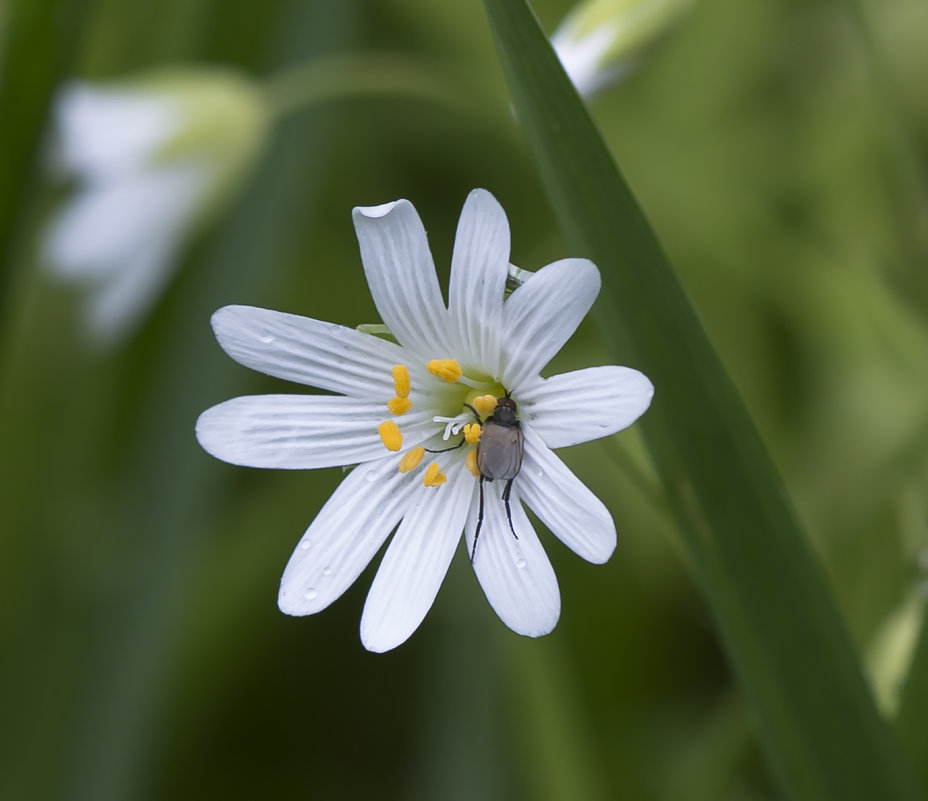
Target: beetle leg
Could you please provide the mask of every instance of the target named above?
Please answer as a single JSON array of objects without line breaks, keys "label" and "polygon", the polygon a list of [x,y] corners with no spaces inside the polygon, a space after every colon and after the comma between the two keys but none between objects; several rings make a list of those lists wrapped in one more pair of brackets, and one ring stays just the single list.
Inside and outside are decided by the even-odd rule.
[{"label": "beetle leg", "polygon": [[441,453],[450,451],[455,450],[463,445],[465,441],[465,437],[461,437],[463,438],[455,445],[447,448],[434,450],[426,448],[424,450],[430,453]]},{"label": "beetle leg", "polygon": [[479,482],[479,497],[478,518],[472,550],[471,559],[472,563],[474,561],[479,534],[482,526],[484,511],[484,485],[485,477],[481,475]]},{"label": "beetle leg", "polygon": [[508,521],[511,532],[517,541],[518,537],[514,530],[511,513],[510,502],[510,495],[512,484],[514,479],[509,479],[506,484],[501,497],[504,502]]}]

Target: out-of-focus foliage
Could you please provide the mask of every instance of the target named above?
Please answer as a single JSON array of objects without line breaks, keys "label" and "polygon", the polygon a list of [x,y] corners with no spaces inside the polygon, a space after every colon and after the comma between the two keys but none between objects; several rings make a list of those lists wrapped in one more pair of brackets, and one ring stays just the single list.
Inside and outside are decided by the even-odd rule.
[{"label": "out-of-focus foliage", "polygon": [[[701,598],[691,583],[662,496],[633,432],[564,452],[564,458],[614,512],[620,547],[606,567],[587,566],[547,537],[564,599],[561,623],[544,641],[521,640],[504,629],[483,599],[462,551],[421,630],[398,651],[380,657],[362,651],[356,630],[371,571],[333,607],[310,619],[287,619],[275,609],[277,582],[291,548],[340,478],[339,472],[267,473],[217,463],[198,449],[191,433],[198,412],[231,395],[290,389],[228,361],[211,338],[208,315],[226,302],[250,303],[349,324],[375,321],[350,224],[350,207],[408,197],[422,213],[440,270],[447,270],[457,213],[469,188],[485,185],[501,200],[513,223],[513,263],[532,269],[567,254],[515,124],[480,4],[399,0],[327,3],[166,0],[155,11],[142,3],[9,0],[0,23],[1,253],[0,438],[0,796],[13,799],[246,798],[288,794],[347,798],[778,799]],[[591,110],[649,216],[762,433],[826,567],[846,622],[861,652],[879,648],[886,622],[924,584],[928,486],[928,200],[927,10],[922,0],[699,1],[625,82],[598,95]],[[90,349],[81,333],[76,292],[51,284],[39,257],[43,231],[68,189],[45,177],[41,136],[53,90],[71,79],[116,79],[139,70],[185,63],[235,68],[260,82],[325,56],[384,52],[414,60],[430,82],[446,82],[447,103],[413,90],[336,97],[284,116],[228,209],[186,249],[173,282],[134,336],[107,354]],[[603,362],[602,347],[586,325],[550,367],[552,372]],[[535,8],[552,31],[570,4],[546,0]]]},{"label": "out-of-focus foliage", "polygon": [[633,358],[663,390],[639,425],[696,577],[709,602],[723,645],[747,699],[769,762],[789,797],[822,801],[871,801],[875,796],[910,801],[923,797],[914,773],[878,708],[824,575],[746,409],[713,350],[658,241],[528,4],[519,0],[486,0],[485,6],[519,119],[552,205],[571,246],[593,258],[603,271],[603,290],[596,319],[611,359]]}]

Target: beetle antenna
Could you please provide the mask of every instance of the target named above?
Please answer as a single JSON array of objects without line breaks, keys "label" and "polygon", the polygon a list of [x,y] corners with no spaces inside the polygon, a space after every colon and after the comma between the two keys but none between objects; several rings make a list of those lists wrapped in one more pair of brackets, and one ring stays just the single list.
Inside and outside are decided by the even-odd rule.
[{"label": "beetle antenna", "polygon": [[474,415],[477,423],[482,423],[480,416],[476,410],[472,405],[468,403],[462,404],[471,411]]},{"label": "beetle antenna", "polygon": [[519,539],[517,534],[515,533],[512,521],[510,502],[510,495],[512,484],[514,479],[509,479],[507,482],[502,494],[502,500],[504,501],[508,521],[511,532],[516,540]]},{"label": "beetle antenna", "polygon": [[478,519],[475,533],[474,542],[472,547],[471,562],[473,563],[475,556],[478,540],[484,516],[484,477],[481,475],[479,483],[479,498]]}]

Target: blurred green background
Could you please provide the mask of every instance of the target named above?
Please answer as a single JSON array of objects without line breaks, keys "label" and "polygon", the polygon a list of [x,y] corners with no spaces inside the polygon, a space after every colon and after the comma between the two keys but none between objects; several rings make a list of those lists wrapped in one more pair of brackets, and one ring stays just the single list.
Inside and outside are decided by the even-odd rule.
[{"label": "blurred green background", "polygon": [[[227,302],[258,305],[352,325],[376,321],[350,222],[350,207],[408,197],[423,216],[440,274],[446,276],[459,208],[475,185],[493,191],[511,217],[514,263],[532,270],[567,254],[515,123],[480,4],[406,1],[166,0],[155,9],[113,0],[9,0],[0,11],[0,257],[0,420],[0,667],[0,798],[11,799],[307,798],[745,800],[779,798],[700,595],[691,582],[669,515],[633,430],[561,454],[614,513],[620,546],[607,566],[590,567],[547,536],[564,603],[558,629],[536,642],[506,631],[485,602],[462,549],[422,629],[394,653],[371,655],[360,646],[357,623],[376,562],[344,597],[317,617],[287,619],[276,608],[277,583],[291,550],[340,477],[340,471],[258,471],[221,464],[200,451],[192,432],[198,413],[229,396],[295,389],[237,366],[218,349],[208,315]],[[920,0],[814,0],[807,2],[700,0],[627,77],[589,102],[592,112],[656,230],[757,423],[828,572],[841,611],[889,710],[905,663],[905,625],[915,625],[928,584],[928,94],[928,7]],[[72,189],[48,171],[52,93],[73,78],[112,79],[165,64],[230,66],[259,80],[336,54],[391,53],[405,68],[380,91],[331,97],[281,118],[240,186],[190,240],[172,282],[132,333],[104,347],[82,334],[80,291],[49,280],[40,245],[49,217]],[[587,323],[548,369],[552,373],[603,362],[594,329]],[[571,7],[565,0],[534,4],[549,32]]]}]

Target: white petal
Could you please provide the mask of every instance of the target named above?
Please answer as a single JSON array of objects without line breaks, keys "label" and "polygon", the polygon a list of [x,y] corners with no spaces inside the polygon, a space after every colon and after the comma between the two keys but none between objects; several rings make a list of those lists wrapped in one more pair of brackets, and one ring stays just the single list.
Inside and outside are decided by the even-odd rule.
[{"label": "white petal", "polygon": [[85,325],[93,338],[100,344],[112,343],[129,333],[150,310],[169,281],[177,264],[179,241],[165,237],[162,241],[137,251],[127,258],[109,277],[90,288],[83,312]]},{"label": "white petal", "polygon": [[599,273],[594,264],[588,260],[571,258],[554,262],[541,269],[514,291],[505,304],[503,312],[503,333],[504,363],[501,381],[508,388],[517,387],[539,372],[561,348],[574,332],[589,310],[599,291],[601,283]]},{"label": "white petal", "polygon": [[323,507],[295,549],[283,574],[278,600],[279,607],[284,613],[299,616],[313,614],[325,608],[342,594],[354,582],[409,507],[410,501],[419,483],[412,474],[404,474],[397,471],[398,457],[391,456],[375,462],[360,465],[346,477]]},{"label": "white petal", "polygon": [[499,341],[503,299],[510,254],[510,231],[505,212],[493,196],[485,190],[475,189],[469,194],[462,211],[457,230],[452,259],[449,290],[449,306],[463,351],[459,359],[464,365],[477,368],[495,378],[499,369]]},{"label": "white petal", "polygon": [[66,203],[51,224],[44,241],[44,257],[56,275],[67,279],[94,280],[123,270],[127,262],[136,258],[140,250],[173,248],[186,231],[195,208],[201,200],[207,177],[204,170],[188,165],[128,175],[121,180],[88,186]]},{"label": "white petal", "polygon": [[296,315],[248,306],[226,306],[212,315],[212,326],[220,345],[233,359],[246,366],[269,375],[307,385],[360,398],[389,400],[394,393],[391,369],[394,364],[405,364],[408,354],[394,343],[349,328]]},{"label": "white petal", "polygon": [[132,170],[151,160],[156,151],[177,132],[181,122],[180,109],[174,104],[152,95],[115,89],[105,89],[82,83],[70,84],[58,97],[55,109],[60,139],[59,161],[64,168],[98,178]]},{"label": "white petal", "polygon": [[[509,628],[525,636],[538,637],[550,632],[556,624],[560,614],[560,598],[556,577],[549,561],[522,507],[514,486],[510,502],[512,521],[518,539],[514,538],[509,526],[501,494],[505,482],[484,482],[484,517],[473,562],[474,570],[488,600],[500,618]],[[465,531],[465,537],[469,556],[473,551],[473,543],[478,514],[477,504],[473,504]]]},{"label": "white petal", "polygon": [[630,425],[649,407],[654,390],[653,386],[646,376],[634,369],[618,366],[601,366],[560,374],[544,380],[540,379],[519,390],[519,410],[549,448],[560,448],[610,435]]},{"label": "white petal", "polygon": [[[377,431],[377,424],[390,416],[384,404],[342,397],[287,395],[260,395],[235,398],[208,409],[197,421],[196,436],[201,446],[215,457],[233,464],[265,468],[306,469],[355,464],[385,457],[387,453]],[[423,411],[393,418],[403,432],[405,449],[414,445],[433,434],[432,413]]]},{"label": "white petal", "polygon": [[392,203],[374,207],[358,207],[353,210],[353,218],[365,273],[375,305],[383,321],[401,344],[427,361],[434,358],[453,358],[446,336],[448,315],[444,305],[424,227],[412,204],[403,199]]},{"label": "white petal", "polygon": [[597,564],[606,562],[616,547],[616,531],[611,515],[603,504],[544,443],[529,425],[522,425],[524,437],[524,463],[517,479],[520,496],[546,527],[568,547],[584,559]]},{"label": "white petal", "polygon": [[420,485],[410,503],[414,505],[399,527],[388,548],[367,597],[361,622],[361,639],[368,650],[382,652],[400,645],[416,630],[432,605],[462,534],[477,483],[464,466],[463,460],[459,459],[445,470],[448,482],[437,488]]}]

